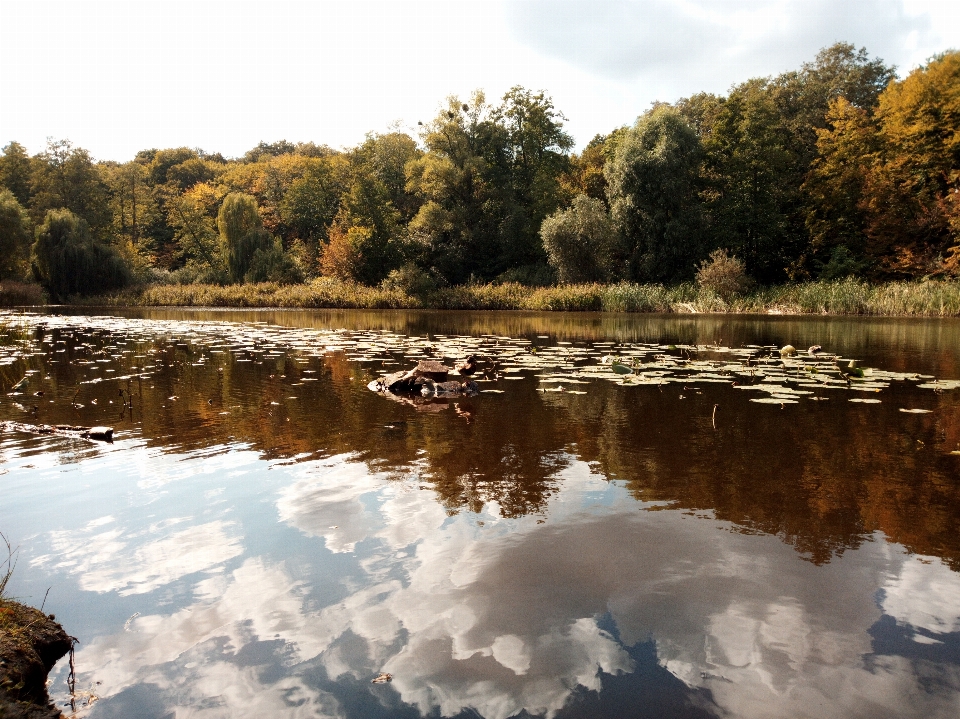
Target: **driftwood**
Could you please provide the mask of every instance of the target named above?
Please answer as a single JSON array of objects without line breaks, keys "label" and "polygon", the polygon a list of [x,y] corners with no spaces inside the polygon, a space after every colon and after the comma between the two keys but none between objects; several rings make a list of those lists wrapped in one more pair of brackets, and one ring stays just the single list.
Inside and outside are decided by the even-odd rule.
[{"label": "driftwood", "polygon": [[0,425],[0,431],[16,431],[42,435],[61,435],[101,441],[112,442],[113,438],[113,428],[102,426],[89,427],[66,425],[35,425],[11,421],[2,421]]}]

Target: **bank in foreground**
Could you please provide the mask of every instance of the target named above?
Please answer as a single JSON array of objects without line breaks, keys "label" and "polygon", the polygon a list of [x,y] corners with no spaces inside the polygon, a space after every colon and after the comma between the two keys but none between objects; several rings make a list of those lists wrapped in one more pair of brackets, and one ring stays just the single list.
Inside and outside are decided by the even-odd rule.
[{"label": "bank in foreground", "polygon": [[54,615],[45,615],[40,610],[0,597],[0,716],[11,719],[55,719],[62,716],[60,711],[52,704],[47,692],[47,676],[57,661],[70,651],[73,640],[55,620]]}]

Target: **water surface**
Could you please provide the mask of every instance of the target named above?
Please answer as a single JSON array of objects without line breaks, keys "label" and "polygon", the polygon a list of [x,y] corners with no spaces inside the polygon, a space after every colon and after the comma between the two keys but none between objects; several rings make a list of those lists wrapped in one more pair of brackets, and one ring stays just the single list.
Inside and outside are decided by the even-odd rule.
[{"label": "water surface", "polygon": [[[960,708],[960,388],[960,322],[948,320],[423,312],[334,312],[150,310],[99,314],[0,314],[0,388],[5,393],[26,375],[27,387],[0,400],[0,419],[28,423],[107,424],[117,431],[113,444],[11,431],[0,433],[0,529],[21,548],[12,594],[50,610],[80,642],[76,652],[80,714],[95,717],[505,717],[542,715],[564,717],[954,717]],[[497,358],[500,375],[475,398],[395,401],[366,389],[369,380],[429,356],[461,357],[471,351]],[[814,343],[874,371],[848,383],[804,352]],[[637,368],[636,375],[616,376],[602,358],[614,356]],[[66,703],[65,666],[57,665],[51,690]],[[802,350],[784,363],[771,349],[789,343]],[[381,671],[393,675],[390,683],[370,683]]]}]

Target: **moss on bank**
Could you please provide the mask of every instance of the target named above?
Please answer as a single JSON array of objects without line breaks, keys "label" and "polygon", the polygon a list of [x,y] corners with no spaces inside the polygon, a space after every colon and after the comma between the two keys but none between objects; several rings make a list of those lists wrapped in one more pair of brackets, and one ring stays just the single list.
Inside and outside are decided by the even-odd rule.
[{"label": "moss on bank", "polygon": [[105,306],[158,306],[259,308],[424,309],[721,313],[817,314],[949,317],[960,317],[960,281],[950,280],[872,284],[855,279],[783,285],[758,289],[726,301],[715,293],[690,283],[675,286],[626,284],[589,284],[534,288],[512,283],[449,287],[419,297],[399,291],[359,285],[324,278],[302,285],[281,285],[270,283],[235,285],[152,285],[113,295],[82,299],[77,304]]}]

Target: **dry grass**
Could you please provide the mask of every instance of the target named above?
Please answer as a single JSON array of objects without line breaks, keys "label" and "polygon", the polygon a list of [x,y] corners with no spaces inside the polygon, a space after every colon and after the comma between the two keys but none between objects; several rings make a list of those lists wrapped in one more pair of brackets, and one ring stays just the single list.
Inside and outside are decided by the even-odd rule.
[{"label": "dry grass", "polygon": [[212,285],[153,285],[107,297],[86,298],[81,304],[123,306],[253,307],[367,309],[427,308],[432,309],[643,312],[682,313],[768,313],[953,317],[960,316],[960,281],[895,282],[875,285],[855,279],[784,285],[757,289],[725,300],[714,291],[691,284],[672,286],[621,283],[612,285],[591,284],[533,288],[514,283],[475,285],[444,288],[424,296],[412,296],[398,289],[373,288],[323,277],[308,284],[288,285],[269,283],[224,286]]},{"label": "dry grass", "polygon": [[36,284],[5,280],[0,283],[0,307],[29,306],[42,305],[46,304],[46,297],[41,287]]}]

